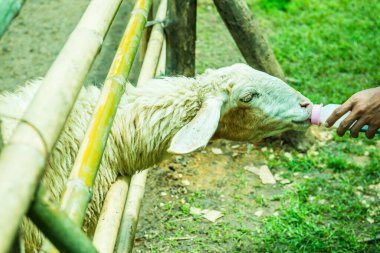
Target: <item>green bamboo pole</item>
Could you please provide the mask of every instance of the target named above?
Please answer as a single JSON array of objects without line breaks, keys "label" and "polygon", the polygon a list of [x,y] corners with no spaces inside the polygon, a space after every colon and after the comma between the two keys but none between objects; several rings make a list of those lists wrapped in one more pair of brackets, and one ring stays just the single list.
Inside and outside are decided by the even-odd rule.
[{"label": "green bamboo pole", "polygon": [[120,6],[121,0],[92,0],[81,19],[47,73],[42,83],[7,144],[3,147],[0,157],[0,198],[1,202],[0,215],[0,252],[8,252],[21,220],[26,213],[34,195],[49,154],[59,136],[89,70],[106,34],[115,14]]},{"label": "green bamboo pole", "polygon": [[24,2],[24,0],[1,0],[0,3],[0,38],[6,30],[6,29],[11,22],[13,18],[17,15],[21,8]]},{"label": "green bamboo pole", "polygon": [[61,206],[72,220],[78,225],[82,224],[87,206],[90,200],[91,192],[107,140],[119,102],[124,92],[126,80],[132,65],[146,21],[147,16],[151,5],[151,0],[137,0],[129,22],[110,69],[97,105],[74,164],[73,168],[65,188],[61,202]]},{"label": "green bamboo pole", "polygon": [[[112,125],[117,108],[124,91],[127,78],[131,69],[133,61],[137,51],[141,37],[151,5],[151,0],[138,0],[135,5],[123,36],[106,79],[98,102],[80,148],[64,190],[61,201],[61,207],[72,221],[80,226],[82,225],[88,204],[91,199],[91,192],[97,173]],[[58,252],[48,241],[45,241],[43,247],[44,251],[53,252]]]},{"label": "green bamboo pole", "polygon": [[[131,180],[127,200],[125,205],[122,219],[115,249],[116,253],[132,252],[133,244],[138,221],[139,212],[144,194],[145,186],[148,173],[148,169],[134,175]],[[164,39],[164,32],[161,24],[157,24],[153,26],[145,57],[138,82],[139,85],[154,77],[157,69],[161,69],[164,67],[162,66],[157,67],[158,63],[164,63],[163,61],[159,61]],[[156,20],[164,20],[166,16],[167,4],[167,0],[162,0],[157,11]]]},{"label": "green bamboo pole", "polygon": [[68,218],[66,213],[61,210],[58,205],[51,202],[44,186],[41,183],[36,195],[36,200],[32,202],[31,206],[28,212],[28,215],[31,219],[38,227],[61,252],[74,253],[92,253],[98,252],[90,240],[81,229]]}]

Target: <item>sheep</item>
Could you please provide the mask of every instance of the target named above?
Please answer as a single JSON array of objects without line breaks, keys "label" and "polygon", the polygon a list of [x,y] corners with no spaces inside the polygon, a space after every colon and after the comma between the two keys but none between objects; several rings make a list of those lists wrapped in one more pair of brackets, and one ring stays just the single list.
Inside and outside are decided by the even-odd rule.
[{"label": "sheep", "polygon": [[[159,162],[168,154],[185,154],[206,146],[210,140],[222,138],[232,140],[256,142],[266,137],[273,136],[290,129],[305,130],[309,125],[310,107],[311,103],[308,99],[279,79],[254,69],[244,64],[235,64],[231,66],[209,71],[195,78],[177,77],[166,77],[152,80],[136,88],[129,86],[122,98],[113,124],[94,187],[92,200],[87,211],[83,229],[91,236],[94,231],[104,198],[109,188],[119,175],[132,175]],[[99,88],[91,85],[82,89],[60,137],[52,153],[42,181],[47,187],[53,199],[58,201],[86,130],[100,93]],[[0,115],[9,115],[15,118],[20,118],[41,83],[41,79],[30,83],[13,93],[0,94]],[[32,252],[40,247],[42,237],[29,221],[23,221],[23,229],[28,251]],[[2,134],[6,143],[17,123],[12,119],[3,117]]]}]

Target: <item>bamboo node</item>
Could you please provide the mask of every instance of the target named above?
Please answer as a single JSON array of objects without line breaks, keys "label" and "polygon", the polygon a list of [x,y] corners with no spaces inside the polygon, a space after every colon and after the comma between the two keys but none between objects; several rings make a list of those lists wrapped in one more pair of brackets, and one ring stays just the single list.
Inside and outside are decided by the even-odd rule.
[{"label": "bamboo node", "polygon": [[148,18],[148,13],[143,9],[137,8],[139,9],[136,9],[131,12],[131,16],[134,15],[140,14],[141,15],[146,19]]},{"label": "bamboo node", "polygon": [[74,30],[74,32],[76,32],[81,36],[85,36],[81,34],[82,32],[85,33],[89,34],[90,36],[95,38],[98,41],[99,45],[102,45],[104,40],[103,36],[97,31],[93,29],[89,28],[85,26],[81,26],[83,27],[79,27],[77,31]]},{"label": "bamboo node", "polygon": [[166,25],[168,21],[168,19],[166,18],[164,19],[160,19],[149,21],[147,21],[145,26],[146,28],[149,27],[153,26],[157,24],[161,25],[163,28],[167,26]]},{"label": "bamboo node", "polygon": [[69,179],[66,184],[67,188],[74,188],[83,191],[87,194],[88,198],[91,198],[92,192],[91,190],[86,184],[83,180],[79,179]]},{"label": "bamboo node", "polygon": [[125,91],[127,81],[121,73],[120,75],[114,76],[113,75],[110,79],[121,85]]}]

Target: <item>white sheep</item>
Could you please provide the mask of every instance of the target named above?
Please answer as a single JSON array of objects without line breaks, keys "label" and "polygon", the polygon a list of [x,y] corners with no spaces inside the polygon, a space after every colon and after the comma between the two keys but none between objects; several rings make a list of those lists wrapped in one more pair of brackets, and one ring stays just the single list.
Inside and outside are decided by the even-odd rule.
[{"label": "white sheep", "polygon": [[[231,66],[209,71],[195,78],[173,77],[152,80],[137,88],[129,87],[122,99],[111,132],[95,183],[92,200],[89,206],[84,223],[84,230],[92,236],[107,191],[118,175],[130,175],[147,168],[161,161],[166,153],[184,154],[206,146],[210,139],[220,138],[254,142],[290,129],[304,129],[309,125],[310,101],[281,80],[242,64],[236,64]],[[91,86],[83,88],[64,129],[52,153],[42,182],[48,187],[53,199],[58,200],[62,192],[100,93],[99,87]],[[9,115],[15,118],[20,118],[31,100],[41,81],[34,81],[15,92],[0,94],[0,115]],[[32,252],[40,246],[42,237],[28,222],[24,222],[24,232],[27,249]],[[4,117],[2,128],[3,137],[6,143],[16,125],[15,120]]]}]

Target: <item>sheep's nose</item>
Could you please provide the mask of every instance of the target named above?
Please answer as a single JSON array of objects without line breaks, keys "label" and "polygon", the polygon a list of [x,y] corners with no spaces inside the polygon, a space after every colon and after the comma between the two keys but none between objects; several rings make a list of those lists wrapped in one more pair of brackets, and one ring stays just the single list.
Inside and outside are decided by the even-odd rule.
[{"label": "sheep's nose", "polygon": [[311,102],[309,101],[302,101],[301,103],[300,101],[300,105],[302,108],[306,108],[311,105]]}]

